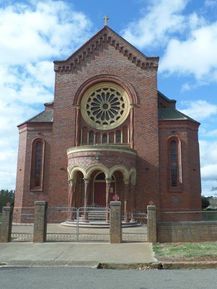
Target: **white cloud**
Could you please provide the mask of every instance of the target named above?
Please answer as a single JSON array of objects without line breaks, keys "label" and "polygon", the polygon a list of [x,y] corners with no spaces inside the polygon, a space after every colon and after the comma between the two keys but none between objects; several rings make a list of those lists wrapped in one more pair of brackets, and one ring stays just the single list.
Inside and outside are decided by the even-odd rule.
[{"label": "white cloud", "polygon": [[217,190],[214,188],[217,188],[217,180],[203,180],[202,185],[202,194],[206,196],[213,196],[217,197]]},{"label": "white cloud", "polygon": [[26,63],[28,61],[33,61],[43,60],[50,57],[59,56],[60,53],[68,54],[87,38],[88,30],[89,32],[90,23],[86,16],[83,13],[74,11],[67,4],[62,1],[50,1],[43,2],[39,1],[34,5],[27,5],[15,4],[4,9],[0,9],[0,54],[5,56],[0,58],[0,63],[13,65]]},{"label": "white cloud", "polygon": [[217,22],[213,22],[215,23],[207,24],[192,30],[188,38],[184,40],[181,40],[177,38],[174,38],[169,41],[164,55],[161,60],[160,69],[161,72],[177,73],[182,74],[190,74],[194,76],[197,80],[216,81],[217,79]]},{"label": "white cloud", "polygon": [[210,116],[217,115],[217,105],[213,104],[210,103],[205,100],[197,100],[195,101],[182,103],[188,107],[184,109],[180,109],[184,114],[188,115],[196,120],[200,121],[210,117]]},{"label": "white cloud", "polygon": [[215,137],[217,137],[217,129],[213,129],[215,130],[208,131],[206,134],[206,136]]},{"label": "white cloud", "polygon": [[41,61],[34,64],[33,63],[29,63],[25,66],[26,70],[30,75],[30,77],[35,79],[38,82],[43,83],[44,86],[49,87],[49,88],[53,86],[54,82],[54,77],[55,77],[53,69],[53,63],[50,61]]},{"label": "white cloud", "polygon": [[[170,34],[176,32],[180,32],[185,26],[185,17],[180,13],[185,9],[186,5],[189,0],[158,0],[160,1],[154,0],[151,5],[148,6],[147,11],[144,16],[143,16],[138,20],[130,23],[127,27],[123,32],[123,37],[127,39],[131,43],[135,45],[140,48],[151,45],[152,46],[166,43]],[[192,23],[195,22],[197,17],[194,17],[195,19],[192,19]]]},{"label": "white cloud", "polygon": [[139,19],[132,22],[124,29],[123,36],[130,42],[141,49],[155,46],[160,47],[165,49],[160,62],[159,71],[163,73],[187,75],[185,74],[193,75],[197,81],[204,81],[208,83],[213,81],[217,81],[217,21],[210,18],[210,9],[214,9],[217,5],[216,1],[207,0],[202,4],[203,14],[196,11],[189,12],[184,10],[191,1],[189,0],[153,0],[148,2],[149,4]]},{"label": "white cloud", "polygon": [[7,188],[12,189],[14,189],[14,184],[16,176],[16,167],[17,151],[14,149],[8,149],[6,152],[4,148],[1,151],[0,156],[0,164],[4,164],[4,166],[1,165],[0,168],[0,183],[1,189]]},{"label": "white cloud", "polygon": [[4,5],[5,8],[0,8],[0,55],[5,56],[0,58],[0,162],[0,188],[10,189],[14,188],[15,182],[17,151],[18,134],[17,125],[37,114],[39,105],[53,99],[54,73],[52,59],[63,59],[69,56],[73,51],[86,40],[89,35],[91,24],[87,17],[82,13],[74,10],[70,5],[63,1],[33,1],[29,0],[28,4],[20,4],[16,2],[11,6]]},{"label": "white cloud", "polygon": [[201,167],[202,187],[202,191],[204,195],[212,195],[213,193],[212,188],[217,186],[217,141],[206,141],[202,140],[204,141],[200,141],[200,151]]},{"label": "white cloud", "polygon": [[213,180],[217,180],[217,164],[208,164],[210,165],[205,165],[205,166],[201,168],[202,176],[203,178],[207,180],[208,179],[209,181],[209,179]]},{"label": "white cloud", "polygon": [[[217,129],[207,131],[202,125],[200,129],[200,135],[204,137],[212,136],[213,138],[210,140],[200,140],[200,159],[201,169],[202,187],[202,191],[203,195],[213,195],[211,189],[217,185],[217,142],[215,139],[215,135],[217,136]],[[198,101],[186,102],[183,104],[188,107],[185,109],[179,109],[184,113],[199,121],[204,120],[216,115],[217,117],[217,105],[208,102],[204,100],[196,100]]]},{"label": "white cloud", "polygon": [[217,6],[217,4],[216,0],[205,0],[205,6],[213,8]]},{"label": "white cloud", "polygon": [[193,12],[193,13],[187,16],[186,14],[185,19],[187,20],[188,32],[189,30],[191,31],[196,28],[201,27],[201,26],[206,24],[206,20],[203,17],[199,16],[198,15],[196,12]]},{"label": "white cloud", "polygon": [[200,147],[201,167],[201,173],[203,178],[206,179],[213,179],[217,180],[217,141],[206,141],[202,140],[204,141],[200,141]]}]

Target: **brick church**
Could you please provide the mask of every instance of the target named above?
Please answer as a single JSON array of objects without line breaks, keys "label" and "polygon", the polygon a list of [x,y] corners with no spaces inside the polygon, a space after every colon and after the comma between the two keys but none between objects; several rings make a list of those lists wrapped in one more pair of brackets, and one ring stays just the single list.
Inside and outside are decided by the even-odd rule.
[{"label": "brick church", "polygon": [[157,89],[157,74],[159,57],[147,57],[106,25],[102,29],[74,53],[65,60],[59,61],[54,61],[55,81],[54,101],[50,103],[45,103],[44,111],[18,126],[19,130],[19,145],[15,202],[15,207],[30,207],[34,205],[34,201],[39,200],[47,201],[50,207],[108,207],[111,200],[120,200],[123,212],[132,218],[134,212],[144,210],[148,204],[155,204],[160,211],[189,210],[196,210],[201,208],[200,194],[200,173],[198,135],[199,123],[182,113],[176,109],[176,101],[168,98]]}]

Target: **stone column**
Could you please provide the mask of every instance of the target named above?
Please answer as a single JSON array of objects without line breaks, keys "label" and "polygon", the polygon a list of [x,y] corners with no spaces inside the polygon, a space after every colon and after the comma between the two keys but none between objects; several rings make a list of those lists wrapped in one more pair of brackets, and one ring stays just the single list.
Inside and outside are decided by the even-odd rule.
[{"label": "stone column", "polygon": [[4,243],[5,242],[10,242],[11,240],[12,223],[12,219],[13,209],[12,207],[3,207],[2,216],[2,222],[0,226],[0,242]]},{"label": "stone column", "polygon": [[44,242],[46,241],[47,223],[47,202],[43,201],[36,201],[34,204],[35,208],[34,211],[34,225],[33,238],[33,242]]},{"label": "stone column", "polygon": [[108,213],[109,207],[109,196],[111,185],[111,180],[110,178],[106,178],[106,221],[108,224],[109,220],[109,211]]},{"label": "stone column", "polygon": [[87,209],[88,197],[89,181],[89,180],[90,179],[84,178],[84,221],[87,221],[88,219]]},{"label": "stone column", "polygon": [[110,242],[113,243],[121,243],[122,241],[122,235],[121,216],[121,202],[119,201],[111,201],[110,204]]},{"label": "stone column", "polygon": [[128,203],[129,188],[129,183],[128,181],[124,181],[124,221],[127,222],[128,220],[128,214],[127,216],[128,212],[128,206],[127,201]]},{"label": "stone column", "polygon": [[156,243],[157,241],[157,227],[156,210],[156,206],[154,205],[148,205],[147,208],[147,238],[148,242]]},{"label": "stone column", "polygon": [[135,222],[134,216],[135,208],[135,185],[133,184],[131,184],[130,188],[130,192],[131,208],[131,218],[130,220],[131,222]]},{"label": "stone column", "polygon": [[68,219],[70,220],[74,219],[73,212],[72,213],[71,208],[75,206],[75,182],[72,178],[70,181],[69,179],[68,186]]}]

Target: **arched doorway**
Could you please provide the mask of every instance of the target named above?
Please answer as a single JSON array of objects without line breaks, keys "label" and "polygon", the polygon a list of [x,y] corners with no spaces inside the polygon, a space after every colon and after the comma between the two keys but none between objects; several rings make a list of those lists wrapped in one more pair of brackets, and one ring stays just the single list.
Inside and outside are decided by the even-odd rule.
[{"label": "arched doorway", "polygon": [[[93,185],[93,202],[94,206],[106,207],[106,183],[105,176],[103,172],[99,172],[94,176]],[[116,178],[112,177],[109,194],[109,201],[113,199],[112,198],[115,193],[115,179]]]}]

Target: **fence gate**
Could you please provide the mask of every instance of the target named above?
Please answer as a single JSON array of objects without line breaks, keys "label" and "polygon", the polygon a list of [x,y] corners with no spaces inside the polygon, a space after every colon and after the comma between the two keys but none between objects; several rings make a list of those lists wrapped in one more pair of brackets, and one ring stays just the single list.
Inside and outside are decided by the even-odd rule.
[{"label": "fence gate", "polygon": [[[146,215],[145,211],[134,211],[133,213],[133,217],[130,213],[127,217],[128,220],[132,220],[127,223],[125,222],[124,221],[125,217],[123,214],[122,221],[122,241],[125,242],[146,242],[147,240],[147,213]],[[134,222],[132,221],[133,218]]]},{"label": "fence gate", "polygon": [[[86,207],[77,208],[50,207],[48,210],[47,241],[63,241],[61,242],[74,241],[89,242],[94,241],[109,242],[110,238],[109,223],[108,221],[110,216],[110,209],[108,208]],[[67,221],[60,222],[60,220],[65,220]]]},{"label": "fence gate", "polygon": [[20,242],[32,242],[33,240],[33,235],[34,211],[34,207],[14,207],[13,210],[13,219],[11,235],[11,241]]}]

